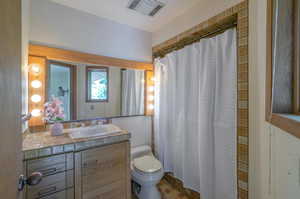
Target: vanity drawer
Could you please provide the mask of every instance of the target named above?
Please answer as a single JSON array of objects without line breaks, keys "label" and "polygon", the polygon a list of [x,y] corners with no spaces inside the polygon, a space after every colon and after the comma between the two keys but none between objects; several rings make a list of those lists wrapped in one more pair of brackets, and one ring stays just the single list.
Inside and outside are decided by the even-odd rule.
[{"label": "vanity drawer", "polygon": [[48,196],[43,197],[40,199],[74,199],[74,189],[72,188],[70,189],[69,189],[55,193]]},{"label": "vanity drawer", "polygon": [[31,174],[33,172],[41,172],[44,176],[48,176],[74,168],[74,162],[73,153],[66,153],[68,154],[64,154],[47,157],[28,161],[27,170],[27,174]]},{"label": "vanity drawer", "polygon": [[69,171],[59,173],[52,175],[44,177],[43,178],[41,182],[37,185],[33,186],[29,186],[27,190],[27,199],[35,199],[44,197],[49,195],[55,193],[65,190],[65,189],[73,187],[74,183],[74,177],[73,170],[67,170]]}]

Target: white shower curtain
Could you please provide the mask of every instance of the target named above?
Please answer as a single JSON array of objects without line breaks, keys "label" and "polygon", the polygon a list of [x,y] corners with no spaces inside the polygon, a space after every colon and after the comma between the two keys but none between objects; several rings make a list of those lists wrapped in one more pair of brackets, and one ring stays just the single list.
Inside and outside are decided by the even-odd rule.
[{"label": "white shower curtain", "polygon": [[154,124],[156,153],[163,164],[166,172],[172,172],[177,178],[181,179],[186,187],[198,191],[201,195],[201,199],[237,199],[236,160],[236,142],[237,138],[236,131],[237,82],[237,56],[236,29],[230,29],[223,33],[212,38],[203,39],[199,42],[188,46],[180,50],[170,53],[163,58],[155,60],[155,73],[157,81],[155,89],[155,109]]},{"label": "white shower curtain", "polygon": [[136,115],[143,115],[144,113],[144,73],[146,73],[142,70],[135,70],[127,69],[122,71],[122,112],[121,116]]}]

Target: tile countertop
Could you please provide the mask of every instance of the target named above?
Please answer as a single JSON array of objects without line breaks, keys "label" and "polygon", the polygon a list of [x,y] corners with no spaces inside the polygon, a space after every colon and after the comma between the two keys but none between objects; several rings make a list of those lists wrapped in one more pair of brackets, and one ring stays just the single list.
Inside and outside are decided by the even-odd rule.
[{"label": "tile countertop", "polygon": [[131,136],[130,132],[125,131],[117,132],[119,133],[114,133],[97,137],[93,137],[76,139],[72,139],[69,135],[69,129],[65,129],[63,135],[59,136],[51,136],[50,132],[28,133],[23,134],[23,145],[22,149],[24,156],[24,160],[43,157],[46,156],[62,153],[78,151],[93,147],[111,144],[123,141],[129,140]]}]

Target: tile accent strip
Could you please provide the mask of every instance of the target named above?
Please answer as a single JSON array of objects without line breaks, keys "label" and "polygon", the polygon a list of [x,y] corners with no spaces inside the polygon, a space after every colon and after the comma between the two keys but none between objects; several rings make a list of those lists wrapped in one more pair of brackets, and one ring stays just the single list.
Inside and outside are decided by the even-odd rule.
[{"label": "tile accent strip", "polygon": [[185,39],[190,39],[194,35],[204,34],[205,33],[216,30],[216,28],[234,18],[237,22],[238,42],[238,64],[237,73],[238,77],[237,88],[238,95],[237,112],[237,140],[238,144],[237,149],[237,181],[238,199],[248,199],[248,180],[249,150],[248,151],[249,144],[248,140],[249,134],[249,119],[248,102],[249,98],[248,75],[248,66],[249,62],[248,47],[249,26],[248,21],[248,0],[245,0],[237,5],[215,16],[208,20],[203,22],[196,26],[152,48],[153,56],[162,54],[173,48]]},{"label": "tile accent strip", "polygon": [[101,138],[93,140],[86,141],[69,144],[59,145],[44,148],[31,150],[27,151],[23,151],[24,156],[23,159],[24,160],[34,159],[52,155],[64,153],[69,152],[73,152],[78,151],[85,150],[89,148],[102,146],[110,144],[112,144],[125,141],[130,139],[131,135],[130,134],[126,134],[124,135],[120,135],[118,136]]}]

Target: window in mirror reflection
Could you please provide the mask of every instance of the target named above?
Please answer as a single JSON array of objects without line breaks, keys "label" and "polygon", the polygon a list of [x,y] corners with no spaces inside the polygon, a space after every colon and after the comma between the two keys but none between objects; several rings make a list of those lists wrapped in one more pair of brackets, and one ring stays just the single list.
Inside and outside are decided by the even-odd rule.
[{"label": "window in mirror reflection", "polygon": [[108,74],[108,68],[106,67],[94,66],[90,66],[86,68],[86,76],[87,80],[86,83],[87,83],[86,87],[87,93],[87,97],[86,101],[89,102],[108,102],[108,89],[109,85]]}]

